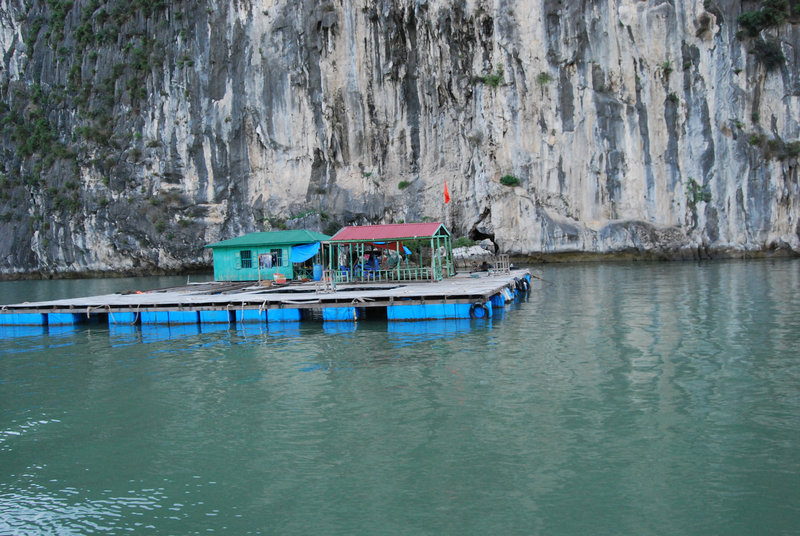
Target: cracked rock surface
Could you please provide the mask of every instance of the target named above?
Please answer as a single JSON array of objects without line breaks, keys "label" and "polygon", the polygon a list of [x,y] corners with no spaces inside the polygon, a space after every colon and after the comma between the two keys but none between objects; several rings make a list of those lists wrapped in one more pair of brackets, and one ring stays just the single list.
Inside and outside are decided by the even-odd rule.
[{"label": "cracked rock surface", "polygon": [[[782,23],[748,34],[737,21],[745,9],[760,9],[757,2],[712,1],[380,0],[365,2],[322,0],[216,1],[10,0],[0,3],[1,86],[0,274],[151,273],[209,266],[210,256],[203,245],[250,231],[301,227],[332,233],[342,225],[442,220],[454,235],[489,241],[501,252],[523,257],[566,254],[639,254],[661,259],[774,251],[800,252],[798,161],[800,153],[800,28],[790,10]],[[453,201],[442,202],[445,179]]]}]

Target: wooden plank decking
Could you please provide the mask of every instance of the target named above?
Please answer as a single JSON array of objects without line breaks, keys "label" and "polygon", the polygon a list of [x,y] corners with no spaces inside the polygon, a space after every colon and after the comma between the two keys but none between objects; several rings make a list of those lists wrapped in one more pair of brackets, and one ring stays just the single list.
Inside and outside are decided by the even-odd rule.
[{"label": "wooden plank decking", "polygon": [[[462,274],[436,282],[411,281],[367,282],[340,284],[334,289],[319,282],[294,283],[272,287],[254,283],[209,282],[143,292],[134,291],[78,298],[0,305],[0,326],[62,326],[96,322],[112,324],[166,324],[170,325],[191,324],[289,322],[322,317],[324,321],[354,321],[364,318],[382,318],[392,321],[424,320],[454,318],[491,318],[493,308],[501,308],[514,297],[521,286],[530,290],[530,273],[526,270],[514,270],[503,273],[482,272],[471,274]],[[9,333],[5,328],[0,334]]]},{"label": "wooden plank decking", "polygon": [[156,290],[140,293],[120,293],[77,298],[3,305],[2,313],[62,313],[145,310],[211,310],[247,308],[316,308],[350,306],[364,307],[393,305],[401,301],[416,303],[470,303],[477,300],[487,300],[515,281],[528,275],[528,270],[515,270],[505,274],[481,272],[474,274],[461,274],[436,282],[422,282],[412,281],[338,284],[336,291],[320,290],[318,283],[310,282],[268,288],[254,283],[231,284],[224,282],[198,283],[176,288]]}]

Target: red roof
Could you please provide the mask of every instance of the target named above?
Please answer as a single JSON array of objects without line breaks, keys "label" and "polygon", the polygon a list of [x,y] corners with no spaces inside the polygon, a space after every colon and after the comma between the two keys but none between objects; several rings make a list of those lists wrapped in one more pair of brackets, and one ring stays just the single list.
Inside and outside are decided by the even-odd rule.
[{"label": "red roof", "polygon": [[358,226],[351,226],[343,228],[330,239],[332,241],[378,241],[425,238],[434,236],[440,228],[444,229],[445,234],[449,234],[441,222],[431,222],[429,223],[416,223]]}]

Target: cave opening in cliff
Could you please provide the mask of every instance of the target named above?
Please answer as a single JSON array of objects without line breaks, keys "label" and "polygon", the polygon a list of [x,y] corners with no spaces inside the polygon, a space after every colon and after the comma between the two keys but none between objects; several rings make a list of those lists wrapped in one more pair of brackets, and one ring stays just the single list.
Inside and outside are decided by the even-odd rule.
[{"label": "cave opening in cliff", "polygon": [[498,250],[494,234],[490,234],[484,233],[474,228],[469,232],[468,237],[475,242],[480,242],[484,240],[489,239],[492,243],[494,247],[494,251],[497,252]]}]

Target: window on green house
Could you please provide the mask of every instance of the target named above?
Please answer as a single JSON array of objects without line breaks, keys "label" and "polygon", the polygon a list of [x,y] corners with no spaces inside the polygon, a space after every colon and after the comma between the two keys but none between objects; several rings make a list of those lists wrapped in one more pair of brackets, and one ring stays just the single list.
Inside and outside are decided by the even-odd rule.
[{"label": "window on green house", "polygon": [[252,268],[252,258],[250,250],[241,250],[240,253],[240,263],[241,268]]},{"label": "window on green house", "polygon": [[282,266],[282,250],[280,249],[272,249],[271,252],[270,251],[273,261],[273,267],[278,267]]}]

